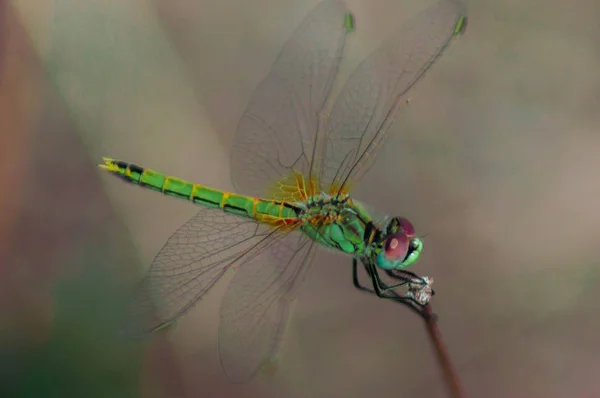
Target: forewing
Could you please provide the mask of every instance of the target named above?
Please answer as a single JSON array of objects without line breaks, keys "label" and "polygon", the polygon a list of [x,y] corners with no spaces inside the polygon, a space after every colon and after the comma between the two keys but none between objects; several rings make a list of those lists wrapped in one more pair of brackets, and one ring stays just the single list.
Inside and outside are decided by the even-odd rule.
[{"label": "forewing", "polygon": [[343,18],[348,11],[343,3],[335,1],[322,1],[311,11],[284,46],[269,73],[256,89],[239,123],[233,145],[231,170],[233,183],[237,191],[246,195],[262,197],[267,196],[270,184],[292,174],[292,169],[307,175],[312,157],[314,137],[318,127],[319,113],[326,101],[336,76],[345,41],[346,32]]},{"label": "forewing", "polygon": [[288,317],[290,306],[295,294],[295,290],[302,280],[312,260],[314,249],[313,242],[293,231],[249,261],[236,273],[222,303],[219,339],[219,350],[223,368],[228,378],[234,382],[244,382],[253,378],[265,363],[275,355],[279,348]]},{"label": "forewing", "polygon": [[466,23],[464,7],[457,2],[450,0],[443,0],[422,12],[397,31],[363,61],[353,73],[343,88],[332,109],[328,122],[321,173],[322,187],[328,187],[331,194],[350,191],[352,179],[358,179],[368,169],[383,141],[397,111],[404,103],[404,97],[444,51],[456,35],[455,29],[460,22]]},{"label": "forewing", "polygon": [[185,313],[212,288],[231,266],[238,266],[251,259],[281,237],[273,227],[264,226],[252,221],[224,213],[221,209],[206,208],[201,210],[172,235],[154,259],[147,274],[136,289],[129,318],[124,331],[127,335],[138,336],[146,334],[171,324],[179,317]]}]

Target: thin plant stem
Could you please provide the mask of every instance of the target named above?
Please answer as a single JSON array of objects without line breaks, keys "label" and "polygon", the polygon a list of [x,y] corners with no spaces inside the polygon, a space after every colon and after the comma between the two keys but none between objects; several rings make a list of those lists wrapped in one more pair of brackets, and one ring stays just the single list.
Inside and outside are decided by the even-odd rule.
[{"label": "thin plant stem", "polygon": [[[363,262],[366,271],[373,279],[373,290],[366,288],[359,283],[357,273],[357,262],[355,258],[353,263],[354,273],[354,283],[356,287],[371,294],[375,294],[381,298],[390,299],[404,305],[423,318],[429,337],[434,349],[446,383],[452,398],[466,398],[460,379],[453,365],[446,347],[442,340],[441,333],[437,325],[437,316],[432,310],[430,304],[424,305],[418,304],[414,297],[410,298],[405,294],[400,294],[392,289],[395,287],[409,285],[409,292],[413,293],[410,286],[411,281],[421,280],[424,286],[429,285],[434,281],[430,278],[424,279],[411,272],[403,270],[387,270],[386,274],[397,281],[403,281],[403,283],[390,286],[379,279],[379,275],[376,270],[369,269]],[[385,290],[385,296],[376,290],[378,285]],[[435,291],[431,290],[429,298],[434,295]]]},{"label": "thin plant stem", "polygon": [[459,377],[452,363],[450,356],[446,347],[442,340],[441,333],[437,325],[437,318],[432,311],[430,305],[428,305],[423,308],[424,314],[423,320],[424,319],[430,340],[434,349],[446,383],[452,398],[464,398],[466,397]]}]

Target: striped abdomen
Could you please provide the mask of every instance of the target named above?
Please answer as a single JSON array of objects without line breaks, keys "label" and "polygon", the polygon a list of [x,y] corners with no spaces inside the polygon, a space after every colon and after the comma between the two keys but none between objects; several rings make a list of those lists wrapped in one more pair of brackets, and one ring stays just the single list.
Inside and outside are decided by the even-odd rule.
[{"label": "striped abdomen", "polygon": [[261,221],[275,226],[291,225],[299,223],[298,215],[299,209],[291,203],[280,201],[273,201],[239,195],[215,189],[199,184],[189,182],[129,163],[108,158],[103,158],[104,162],[100,167],[123,179],[128,182],[163,193],[167,195],[190,201],[203,206],[223,209],[224,212]]}]

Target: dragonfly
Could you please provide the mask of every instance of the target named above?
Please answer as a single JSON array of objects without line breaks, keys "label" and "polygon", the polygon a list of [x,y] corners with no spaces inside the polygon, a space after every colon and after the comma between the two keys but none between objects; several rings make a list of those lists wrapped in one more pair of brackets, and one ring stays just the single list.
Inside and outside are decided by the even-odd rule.
[{"label": "dragonfly", "polygon": [[[345,254],[352,259],[354,287],[385,299],[400,302],[418,310],[427,304],[433,294],[432,278],[420,277],[406,269],[418,261],[424,243],[409,220],[402,217],[375,218],[364,204],[350,196],[379,154],[398,110],[407,104],[407,94],[456,38],[464,33],[468,21],[463,4],[450,0],[443,0],[418,14],[400,27],[365,59],[350,76],[334,100],[332,94],[347,38],[355,31],[355,17],[342,1],[326,0],[316,5],[286,42],[269,72],[255,90],[239,122],[232,147],[231,176],[235,192],[229,192],[180,179],[124,161],[104,157],[99,167],[129,183],[191,202],[200,207],[198,213],[175,232],[157,254],[134,294],[128,333],[147,335],[171,326],[198,303],[231,269],[233,276],[221,304],[218,346],[223,371],[231,382],[242,383],[252,380],[277,354],[297,290],[311,265],[319,247]],[[359,281],[358,272],[362,267],[370,279],[368,285]],[[394,279],[394,284],[384,281],[385,274]]]}]

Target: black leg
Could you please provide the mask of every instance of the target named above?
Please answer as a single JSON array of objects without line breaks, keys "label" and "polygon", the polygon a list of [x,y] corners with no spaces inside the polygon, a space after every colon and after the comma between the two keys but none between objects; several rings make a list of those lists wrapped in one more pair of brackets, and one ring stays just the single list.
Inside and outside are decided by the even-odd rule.
[{"label": "black leg", "polygon": [[[422,278],[416,274],[412,272],[404,270],[385,270],[386,274],[393,279],[405,281],[403,282],[407,283],[411,283],[409,282],[415,279],[420,280],[422,280]],[[432,288],[431,295],[435,295],[435,291]],[[405,283],[397,285],[400,286],[404,284]],[[423,283],[425,283],[424,280]]]},{"label": "black leg", "polygon": [[411,298],[402,296],[393,291],[393,287],[401,286],[409,282],[406,281],[398,285],[390,286],[386,285],[380,278],[377,270],[374,265],[363,264],[367,273],[371,278],[373,288],[372,290],[361,285],[358,279],[358,260],[353,257],[353,282],[355,287],[360,290],[376,295],[380,298],[390,300],[404,304],[412,310],[423,317],[426,316],[423,310],[424,306]]},{"label": "black leg", "polygon": [[422,308],[423,305],[408,297],[404,297],[393,291],[396,288],[400,286],[406,285],[408,281],[403,282],[395,285],[389,286],[382,281],[377,268],[371,264],[363,264],[367,273],[371,278],[373,289],[370,289],[362,286],[358,280],[358,260],[354,258],[352,261],[353,274],[354,286],[360,290],[375,294],[378,298],[388,299],[405,302],[409,301]]},{"label": "black leg", "polygon": [[376,294],[376,292],[361,285],[359,281],[358,274],[358,263],[357,259],[353,258],[353,282],[354,286],[358,289],[372,294]]},{"label": "black leg", "polygon": [[[396,299],[402,297],[393,291],[394,288],[400,286],[404,285],[408,282],[404,282],[400,284],[389,286],[382,281],[375,265],[371,264],[365,264],[365,268],[367,268],[373,285],[373,288],[378,297],[385,298]],[[385,295],[389,292],[392,295]]]},{"label": "black leg", "polygon": [[414,273],[409,271],[403,270],[385,270],[386,274],[392,278],[397,279],[401,279],[405,280],[412,279],[417,278],[415,279],[420,279],[420,277]]},{"label": "black leg", "polygon": [[[386,292],[390,290],[393,290],[397,288],[405,285],[409,283],[408,281],[404,281],[404,282],[392,285],[382,285],[385,286],[381,288],[382,293],[383,292]],[[382,283],[381,280],[380,283]]]}]

